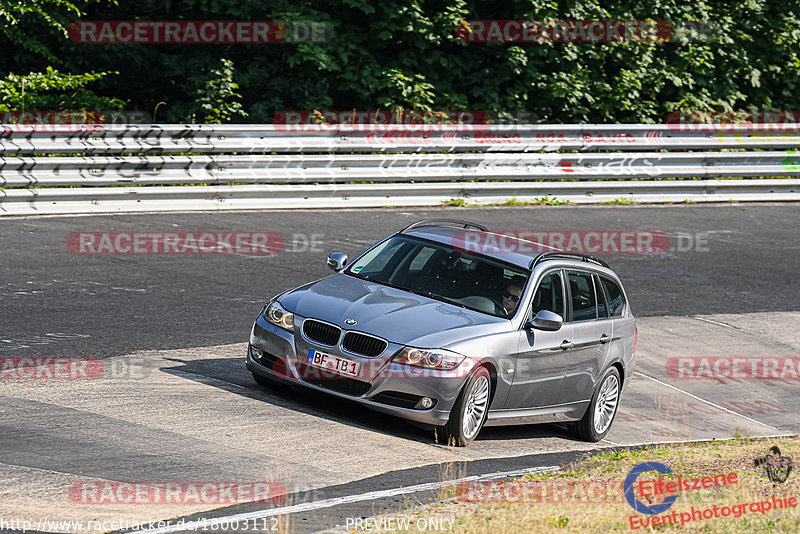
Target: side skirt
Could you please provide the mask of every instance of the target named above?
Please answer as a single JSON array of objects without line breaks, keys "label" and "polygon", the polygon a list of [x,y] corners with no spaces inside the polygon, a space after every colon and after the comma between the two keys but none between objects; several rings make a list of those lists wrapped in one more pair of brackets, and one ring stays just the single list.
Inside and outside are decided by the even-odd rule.
[{"label": "side skirt", "polygon": [[484,426],[495,426],[516,425],[563,422],[574,421],[580,420],[583,416],[591,401],[582,401],[579,402],[561,405],[556,405],[537,408],[517,409],[490,410],[488,414],[487,420]]}]

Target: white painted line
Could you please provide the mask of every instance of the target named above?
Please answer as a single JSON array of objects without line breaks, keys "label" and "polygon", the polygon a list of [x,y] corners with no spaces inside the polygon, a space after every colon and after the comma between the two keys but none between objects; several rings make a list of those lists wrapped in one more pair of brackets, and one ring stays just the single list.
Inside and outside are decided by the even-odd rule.
[{"label": "white painted line", "polygon": [[[737,440],[743,438],[732,437],[727,438],[707,438],[691,440],[670,441],[652,442],[644,442],[621,445],[626,448],[656,445],[679,444],[702,443]],[[746,436],[746,439],[762,439],[773,438],[796,437],[798,434],[790,433],[785,434],[766,435],[752,436]]]},{"label": "white painted line", "polygon": [[729,328],[733,328],[735,329],[736,328],[728,324],[708,319],[698,316],[690,316],[693,318],[702,321],[721,326]]},{"label": "white painted line", "polygon": [[763,423],[714,403],[692,394],[688,392],[652,377],[643,374],[637,371],[636,374],[656,382],[662,385],[685,394],[695,399],[714,407],[747,420],[779,432],[780,430],[770,425]]},{"label": "white painted line", "polygon": [[545,466],[535,468],[478,475],[452,480],[421,484],[416,485],[328,499],[270,509],[232,515],[223,517],[204,519],[189,522],[179,523],[155,529],[144,529],[137,531],[142,533],[159,534],[178,531],[215,529],[221,522],[244,521],[269,517],[285,514],[310,511],[339,505],[366,501],[418,492],[438,489],[442,487],[464,482],[490,480],[500,478],[508,478],[532,473],[557,471],[561,468],[557,466]]}]

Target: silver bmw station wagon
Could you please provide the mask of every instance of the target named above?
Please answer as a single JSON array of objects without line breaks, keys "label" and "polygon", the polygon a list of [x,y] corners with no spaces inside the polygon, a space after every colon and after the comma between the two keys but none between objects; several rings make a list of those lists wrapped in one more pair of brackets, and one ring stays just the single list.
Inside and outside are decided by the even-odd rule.
[{"label": "silver bmw station wagon", "polygon": [[469,246],[502,237],[479,225],[445,218],[418,221],[378,242],[350,262],[344,253],[331,253],[327,261],[335,274],[278,295],[267,303],[252,327],[246,363],[257,383],[267,386],[276,381],[298,385],[353,400],[372,409],[436,428],[441,441],[460,446],[471,444],[483,426],[562,422],[580,439],[599,442],[611,428],[623,392],[634,372],[637,331],[626,293],[617,275],[603,261],[586,255],[562,252],[531,252],[538,244],[504,235],[504,248]]}]

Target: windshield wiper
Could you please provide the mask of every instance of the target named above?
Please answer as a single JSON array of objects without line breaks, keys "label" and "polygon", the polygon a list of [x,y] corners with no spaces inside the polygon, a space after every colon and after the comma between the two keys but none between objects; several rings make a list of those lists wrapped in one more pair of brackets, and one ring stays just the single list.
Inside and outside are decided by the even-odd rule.
[{"label": "windshield wiper", "polygon": [[394,288],[410,292],[418,295],[427,297],[432,298],[433,292],[427,292],[414,288],[384,281],[373,280],[384,285]]},{"label": "windshield wiper", "polygon": [[394,288],[406,291],[423,296],[468,309],[470,309],[460,303],[453,301],[449,298],[439,294],[434,293],[430,291],[424,291],[410,287],[392,283],[386,282],[378,282]]},{"label": "windshield wiper", "polygon": [[433,299],[460,307],[465,309],[472,310],[472,309],[465,305],[442,295],[434,293],[430,291],[425,291],[408,286],[389,282],[384,280],[372,279],[367,276],[354,273],[346,273],[355,277],[390,287]]},{"label": "windshield wiper", "polygon": [[441,300],[450,304],[452,304],[460,307],[470,309],[461,303],[455,301],[448,297],[430,292],[428,295],[429,296],[438,300]]},{"label": "windshield wiper", "polygon": [[367,280],[371,281],[375,281],[370,278],[369,275],[363,275],[350,271],[348,270],[350,269],[346,269],[342,271],[344,274],[352,276],[359,279]]}]

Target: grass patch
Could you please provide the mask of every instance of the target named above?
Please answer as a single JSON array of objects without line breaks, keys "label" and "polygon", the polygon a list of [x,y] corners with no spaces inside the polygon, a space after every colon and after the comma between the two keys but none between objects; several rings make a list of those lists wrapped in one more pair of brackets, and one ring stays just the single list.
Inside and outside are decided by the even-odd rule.
[{"label": "grass patch", "polygon": [[551,197],[547,194],[543,197],[539,197],[528,203],[528,204],[533,205],[567,205],[571,203],[566,200],[561,200],[556,198],[555,196]]},{"label": "grass patch", "polygon": [[601,202],[601,204],[614,205],[629,205],[636,204],[636,202],[630,199],[621,196],[617,198],[610,201]]},{"label": "grass patch", "polygon": [[[602,452],[571,464],[563,465],[561,471],[528,475],[516,481],[547,483],[565,482],[579,488],[581,482],[605,483],[619,481],[620,494],[599,502],[587,495],[561,492],[562,499],[536,499],[537,493],[527,502],[473,503],[457,498],[386,517],[411,517],[413,526],[415,519],[435,516],[454,519],[452,526],[455,532],[506,534],[521,532],[575,532],[604,534],[608,532],[638,532],[630,528],[629,517],[650,518],[655,516],[636,513],[621,495],[621,484],[634,466],[646,462],[659,462],[672,469],[672,475],[660,475],[654,472],[644,473],[639,480],[669,479],[713,476],[735,472],[739,480],[734,484],[680,492],[674,505],[657,517],[699,509],[730,507],[740,504],[769,500],[774,496],[800,498],[800,438],[746,438],[690,444],[668,444],[630,450]],[[793,508],[754,513],[749,510],[738,518],[732,516],[690,521],[683,526],[670,525],[639,529],[638,531],[747,533],[800,532],[800,505]],[[764,468],[755,464],[755,459],[765,456],[773,445],[779,446],[783,456],[791,458],[795,466],[784,483],[774,483],[768,477]],[[638,500],[658,504],[665,496],[639,496],[637,487],[636,492]]]},{"label": "grass patch", "polygon": [[547,194],[544,196],[535,198],[529,201],[518,200],[515,196],[501,203],[493,203],[485,204],[482,206],[520,206],[543,205],[571,205],[575,204],[567,200],[557,199],[555,196],[551,197]]},{"label": "grass patch", "polygon": [[441,202],[442,206],[461,207],[465,207],[468,205],[466,199],[462,197],[458,197],[456,198],[452,198]]}]

